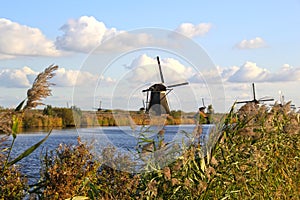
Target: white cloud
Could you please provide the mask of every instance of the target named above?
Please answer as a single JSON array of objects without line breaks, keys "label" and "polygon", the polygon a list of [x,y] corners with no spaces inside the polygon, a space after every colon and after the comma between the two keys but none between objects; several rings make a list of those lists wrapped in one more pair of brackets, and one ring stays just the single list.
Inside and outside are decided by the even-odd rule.
[{"label": "white cloud", "polygon": [[[161,82],[160,77],[158,63],[156,58],[154,58],[150,57],[145,54],[142,55],[134,59],[130,65],[128,66],[132,71],[129,78],[133,81],[142,82]],[[162,68],[163,75],[165,83],[170,84],[182,82],[186,81],[189,77],[193,75],[191,67],[187,67],[182,64],[177,60],[172,58],[164,58],[159,60]]]},{"label": "white cloud", "polygon": [[233,82],[256,82],[267,81],[269,76],[270,76],[270,72],[268,70],[261,68],[256,65],[256,63],[250,62],[246,62],[245,64],[241,66],[237,71],[237,69],[233,69],[236,70],[228,79],[228,81]]},{"label": "white cloud", "polygon": [[[59,87],[83,86],[87,86],[94,85],[100,80],[105,84],[109,84],[114,83],[113,79],[109,77],[98,77],[98,75],[93,74],[89,72],[74,70],[68,70],[64,68],[59,68],[55,73],[57,74],[49,81]],[[39,72],[34,71],[28,67],[24,67],[21,69],[0,69],[0,86],[8,88],[27,88],[31,86],[35,78]]]},{"label": "white cloud", "polygon": [[12,88],[16,87],[17,88],[21,88],[28,87],[31,85],[30,81],[37,73],[33,71],[28,67],[24,67],[21,69],[4,69],[0,70],[0,82],[2,87]]},{"label": "white cloud", "polygon": [[191,23],[183,23],[174,30],[190,38],[196,37],[199,36],[203,36],[209,32],[212,26],[210,23],[202,23],[195,25]]},{"label": "white cloud", "polygon": [[123,31],[119,31],[121,32],[115,37],[109,38],[111,39],[107,42],[103,41],[102,45],[101,43],[101,48],[96,49],[97,52],[101,52],[103,51],[107,52],[112,51],[114,52],[119,51],[130,51],[137,48],[153,46],[151,45],[155,44],[159,44],[161,45],[166,43],[165,41],[161,40],[158,38],[156,38],[149,34],[145,33],[132,33]]},{"label": "white cloud", "polygon": [[269,78],[270,83],[271,82],[286,81],[300,81],[300,67],[296,68],[287,64],[286,64],[282,66],[279,71],[272,74],[271,75]]},{"label": "white cloud", "polygon": [[[77,19],[70,20],[61,27],[62,35],[56,38],[55,42],[48,39],[46,37],[39,29],[19,24],[3,18],[0,18],[0,32],[1,36],[0,41],[0,59],[10,59],[20,55],[31,56],[57,56],[62,55],[62,50],[66,51],[87,53],[94,49],[98,46],[102,44],[100,51],[116,51],[131,50],[135,48],[157,44],[169,47],[174,47],[179,44],[169,41],[166,36],[160,35],[160,31],[148,33],[141,31],[137,31],[129,32],[111,27],[107,27],[104,22],[99,21],[92,16],[82,16]],[[190,23],[183,23],[175,30],[189,37],[204,36],[211,28],[211,24],[207,23],[201,23],[197,25],[194,25]],[[105,41],[110,41],[106,43]]]},{"label": "white cloud", "polygon": [[218,67],[217,69],[213,69],[199,72],[198,73],[194,73],[192,77],[189,78],[189,82],[199,84],[219,83],[220,83],[221,79],[221,78]]},{"label": "white cloud", "polygon": [[239,67],[235,66],[230,67],[226,68],[220,68],[220,73],[222,77],[223,81],[234,82],[241,82],[239,83],[248,82],[281,82],[296,81],[300,81],[300,67],[293,67],[287,64],[283,65],[279,70],[275,72],[271,72],[263,68],[259,67],[256,63],[250,62],[246,62],[245,64]]},{"label": "white cloud", "polygon": [[267,46],[266,42],[260,37],[256,37],[256,38],[248,40],[243,40],[236,45],[235,47],[239,49],[251,49],[262,48]]},{"label": "white cloud", "polygon": [[9,58],[9,56],[25,55],[26,56],[57,56],[61,54],[55,47],[54,43],[50,40],[45,37],[39,29],[30,27],[16,23],[4,18],[0,18],[0,53],[3,54],[0,58]]},{"label": "white cloud", "polygon": [[226,81],[234,74],[241,68],[237,66],[230,66],[232,67],[222,69],[222,68],[218,66],[219,72],[223,80]]},{"label": "white cloud", "polygon": [[[154,39],[150,34],[140,32],[138,33],[132,33],[121,30],[117,30],[116,28],[109,28],[102,22],[98,20],[91,16],[82,16],[78,19],[69,20],[66,24],[61,27],[61,29],[64,33],[63,35],[56,38],[56,45],[58,49],[77,52],[82,52],[87,53],[93,50],[101,44],[101,49],[96,49],[96,51],[113,51],[132,50],[130,49],[152,44],[156,41],[157,44],[161,44],[163,42],[158,39]],[[106,43],[105,41],[110,41]]]},{"label": "white cloud", "polygon": [[115,35],[119,32],[114,28],[107,28],[103,22],[98,21],[93,17],[83,16],[76,20],[69,20],[66,24],[61,27],[61,30],[65,33],[61,36],[57,37],[56,44],[59,49],[75,51],[86,52],[90,51],[99,45],[105,40]]},{"label": "white cloud", "polygon": [[201,73],[195,73],[189,80],[190,82],[195,83],[208,83],[219,82],[214,80],[222,79],[223,83],[230,83],[228,84],[236,83],[240,83],[263,82],[269,83],[280,82],[285,82],[300,81],[300,67],[293,67],[287,64],[283,65],[278,71],[272,72],[264,68],[257,66],[257,64],[253,62],[248,61],[241,66],[237,66],[223,67],[217,66],[216,69],[212,69],[207,71],[201,71]]},{"label": "white cloud", "polygon": [[[163,35],[164,33],[160,31],[154,32],[150,30],[147,32],[143,32],[143,30],[140,30],[129,32],[122,30],[118,30],[115,28],[110,28],[105,25],[104,22],[99,21],[92,16],[82,16],[79,18],[70,20],[59,29],[63,31],[63,35],[57,37],[55,43],[58,49],[77,52],[82,52],[87,53],[93,50],[101,44],[101,48],[95,50],[100,51],[115,51],[132,50],[132,49],[154,44],[175,47],[176,45],[173,41],[171,42]],[[204,36],[211,28],[211,24],[207,23],[203,23],[196,25],[189,23],[182,23],[175,31],[190,37]]]},{"label": "white cloud", "polygon": [[[93,50],[102,53],[103,51],[107,52],[114,51],[122,51],[131,50],[134,48],[139,48],[143,46],[147,46],[155,44],[159,44],[161,45],[166,43],[159,38],[156,38],[150,34],[139,31],[128,32],[123,30],[118,30],[115,28],[108,28],[104,23],[98,20],[91,16],[83,16],[78,19],[69,20],[66,24],[61,27],[61,29],[64,33],[63,35],[56,38],[56,45],[58,49],[70,51],[87,53]],[[102,47],[94,49],[100,45]],[[170,45],[169,43],[164,45]]]},{"label": "white cloud", "polygon": [[81,86],[95,86],[100,79],[104,84],[110,83],[114,83],[113,79],[109,77],[98,77],[98,75],[90,73],[90,72],[75,70],[67,70],[64,68],[60,68],[56,71],[56,75],[54,76],[52,81],[58,86],[61,87]]}]

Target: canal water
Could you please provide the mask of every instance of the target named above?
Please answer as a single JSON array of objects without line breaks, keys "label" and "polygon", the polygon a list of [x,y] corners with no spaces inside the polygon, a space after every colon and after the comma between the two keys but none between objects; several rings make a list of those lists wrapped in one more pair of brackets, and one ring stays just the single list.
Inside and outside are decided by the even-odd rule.
[{"label": "canal water", "polygon": [[[123,127],[100,127],[84,128],[70,129],[52,130],[52,131],[48,139],[37,149],[30,155],[17,163],[20,167],[21,171],[28,177],[30,183],[36,183],[40,176],[41,157],[48,151],[56,149],[60,144],[77,145],[77,138],[80,137],[84,141],[88,143],[93,143],[97,153],[102,149],[110,145],[115,147],[122,152],[135,152],[142,133],[146,137],[155,139],[157,135],[156,128],[158,127],[153,127],[144,130],[143,127],[136,127],[133,129],[127,125]],[[41,130],[40,131],[32,130],[18,134],[11,155],[12,158],[14,158],[25,150],[41,140],[46,136],[48,132]],[[165,132],[164,137],[165,142],[170,143],[176,143],[180,145],[190,141],[189,135],[190,137],[195,129],[195,125],[181,125],[179,126],[166,126],[163,128]],[[201,143],[204,144],[208,138],[209,134],[214,125],[205,125],[203,128],[203,133],[201,139]]]}]

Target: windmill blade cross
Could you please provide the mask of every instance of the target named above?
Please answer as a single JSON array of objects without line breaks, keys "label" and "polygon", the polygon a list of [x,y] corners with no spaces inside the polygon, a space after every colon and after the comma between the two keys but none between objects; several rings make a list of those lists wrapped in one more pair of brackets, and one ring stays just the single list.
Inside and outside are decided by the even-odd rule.
[{"label": "windmill blade cross", "polygon": [[252,83],[253,95],[254,100],[256,100],[255,87],[254,83]]},{"label": "windmill blade cross", "polygon": [[245,103],[255,102],[253,101],[255,100],[247,100],[245,101],[237,101],[236,104]]},{"label": "windmill blade cross", "polygon": [[142,92],[147,92],[151,90],[149,88],[147,89],[142,90]]},{"label": "windmill blade cross", "polygon": [[164,83],[164,79],[161,66],[160,61],[158,56],[157,55],[157,60],[159,68],[161,80],[162,83]]},{"label": "windmill blade cross", "polygon": [[268,99],[262,99],[258,101],[274,101],[274,99],[272,98]]},{"label": "windmill blade cross", "polygon": [[204,102],[204,98],[202,98],[202,101],[203,107],[206,107]]},{"label": "windmill blade cross", "polygon": [[169,88],[180,86],[184,85],[188,85],[190,83],[186,82],[182,82],[184,83],[180,83],[167,86]]}]

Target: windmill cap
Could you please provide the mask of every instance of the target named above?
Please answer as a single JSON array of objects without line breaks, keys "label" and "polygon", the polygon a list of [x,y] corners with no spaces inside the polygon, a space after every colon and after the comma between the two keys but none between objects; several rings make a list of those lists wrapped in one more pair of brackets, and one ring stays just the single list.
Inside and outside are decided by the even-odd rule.
[{"label": "windmill cap", "polygon": [[200,107],[199,110],[203,110],[207,107]]}]

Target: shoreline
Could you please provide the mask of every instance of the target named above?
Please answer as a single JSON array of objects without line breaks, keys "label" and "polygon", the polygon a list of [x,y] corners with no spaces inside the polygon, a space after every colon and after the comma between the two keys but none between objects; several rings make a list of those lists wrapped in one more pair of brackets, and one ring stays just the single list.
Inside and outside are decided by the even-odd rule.
[{"label": "shoreline", "polygon": [[[92,126],[87,126],[75,127],[77,126],[69,127],[37,127],[23,128],[19,130],[17,134],[30,134],[34,133],[47,132],[51,130],[52,128],[52,131],[66,130],[70,130],[74,129],[74,130],[78,129],[91,128],[108,128],[125,127],[130,127],[130,125],[125,125],[117,126],[119,125],[111,126],[99,126],[96,125]],[[192,124],[170,124],[164,125],[168,127],[177,126],[190,126],[197,125],[194,123]],[[0,135],[5,135],[1,133],[0,133]],[[144,126],[142,125],[136,125],[139,126]],[[145,126],[147,126],[146,124]]]}]

